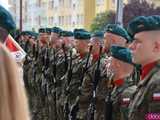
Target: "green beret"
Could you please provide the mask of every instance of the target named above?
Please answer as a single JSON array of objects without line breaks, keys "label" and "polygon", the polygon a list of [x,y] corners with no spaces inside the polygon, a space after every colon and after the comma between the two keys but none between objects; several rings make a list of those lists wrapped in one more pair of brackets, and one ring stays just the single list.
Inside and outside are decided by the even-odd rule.
[{"label": "green beret", "polygon": [[51,34],[52,29],[50,28],[44,28],[46,29],[46,33]]},{"label": "green beret", "polygon": [[111,33],[122,37],[126,39],[128,41],[126,42],[130,42],[133,40],[131,38],[125,29],[119,25],[115,24],[108,24],[106,28],[105,27],[105,31]]},{"label": "green beret", "polygon": [[30,35],[31,37],[31,31],[23,31],[22,30],[21,35],[28,35],[29,36]]},{"label": "green beret", "polygon": [[25,35],[26,34],[25,31],[23,31],[19,34],[21,35]]},{"label": "green beret", "polygon": [[46,29],[44,28],[39,28],[38,32],[39,30],[39,33],[46,33]]},{"label": "green beret", "polygon": [[87,31],[80,30],[76,30],[76,32],[74,29],[74,38],[77,39],[82,40],[86,40],[91,38],[91,34]]},{"label": "green beret", "polygon": [[158,15],[151,15],[153,16],[149,16],[153,18],[157,21],[158,21],[159,24],[157,25],[160,26],[160,16]]},{"label": "green beret", "polygon": [[63,37],[73,37],[73,32],[71,31],[63,31],[59,34]]},{"label": "green beret", "polygon": [[38,37],[38,33],[34,32],[31,32],[31,35],[33,39],[37,39]]},{"label": "green beret", "polygon": [[62,30],[62,29],[58,27],[54,27],[51,29],[51,33],[52,32],[56,33],[60,35],[60,34]]},{"label": "green beret", "polygon": [[89,32],[82,28],[78,29],[74,29],[73,33],[74,31],[74,33],[77,32],[82,31],[87,32]]},{"label": "green beret", "polygon": [[9,33],[15,30],[16,29],[16,25],[11,15],[5,8],[0,5],[0,27],[1,27],[7,30]]},{"label": "green beret", "polygon": [[132,55],[130,49],[123,47],[115,45],[113,45],[113,47],[112,45],[110,49],[111,55],[112,56],[117,59],[127,63],[132,64]]},{"label": "green beret", "polygon": [[128,26],[128,31],[129,33],[132,37],[137,33],[145,31],[160,30],[160,24],[159,17],[157,16],[151,16],[147,17],[143,16],[138,16],[140,17],[137,17],[130,22]]},{"label": "green beret", "polygon": [[103,39],[104,37],[104,33],[102,32],[96,32],[92,34],[91,37],[97,37]]}]

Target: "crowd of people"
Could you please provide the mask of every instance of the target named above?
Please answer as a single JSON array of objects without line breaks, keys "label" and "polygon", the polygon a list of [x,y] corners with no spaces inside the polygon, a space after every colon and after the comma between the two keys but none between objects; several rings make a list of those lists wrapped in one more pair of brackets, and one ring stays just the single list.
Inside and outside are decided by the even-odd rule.
[{"label": "crowd of people", "polygon": [[[11,53],[11,48],[15,50],[12,44],[6,42],[9,34],[16,28],[14,22],[10,13],[0,6],[0,36],[1,40],[0,49],[0,70],[1,77],[0,82],[1,95],[0,102],[1,106],[0,117],[3,120],[57,120],[146,120],[160,120],[160,65],[159,61],[160,57],[160,16],[156,15],[148,16],[139,16],[130,21],[126,29],[117,24],[108,24],[105,30],[93,33],[81,28],[74,29],[74,31],[67,31],[58,27],[48,28],[39,28],[38,33],[31,31],[23,31],[14,37],[17,42],[22,48],[25,51],[26,55],[21,61],[16,62],[15,57],[19,57],[19,53],[14,56]],[[19,67],[23,69],[23,73],[19,71]],[[22,79],[19,74],[23,75]]]}]

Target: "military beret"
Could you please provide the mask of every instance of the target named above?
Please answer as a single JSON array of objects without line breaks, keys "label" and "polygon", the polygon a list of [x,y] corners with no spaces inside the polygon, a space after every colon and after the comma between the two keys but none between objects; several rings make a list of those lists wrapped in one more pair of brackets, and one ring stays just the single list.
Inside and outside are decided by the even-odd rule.
[{"label": "military beret", "polygon": [[38,37],[38,33],[34,32],[31,32],[31,35],[33,39],[37,39]]},{"label": "military beret", "polygon": [[102,32],[96,32],[92,34],[91,37],[97,37],[103,39],[104,37],[104,33]]},{"label": "military beret", "polygon": [[61,33],[62,29],[58,27],[54,27],[51,29],[51,33],[52,32],[59,34]]},{"label": "military beret", "polygon": [[44,28],[46,29],[46,33],[50,34],[52,30],[51,28]]},{"label": "military beret", "polygon": [[16,25],[11,15],[5,8],[0,5],[0,27],[1,27],[7,30],[9,33],[15,30],[16,29]]},{"label": "military beret", "polygon": [[160,16],[158,15],[151,15],[153,16],[149,16],[155,19],[157,22],[158,20],[158,26],[160,26]]},{"label": "military beret", "polygon": [[22,30],[21,35],[29,35],[27,36],[31,35],[31,31],[23,31]]},{"label": "military beret", "polygon": [[112,45],[110,49],[111,55],[111,56],[117,59],[127,63],[132,64],[132,55],[130,49],[123,47],[115,45],[113,45],[113,47]]},{"label": "military beret", "polygon": [[79,29],[74,29],[73,33],[74,31],[74,33],[77,32],[82,31],[86,32],[88,31],[82,28]]},{"label": "military beret", "polygon": [[39,33],[46,33],[46,29],[44,28],[39,28],[38,32],[39,30]]},{"label": "military beret", "polygon": [[122,37],[126,39],[128,41],[126,42],[131,42],[132,40],[130,36],[124,28],[119,25],[115,24],[108,24],[105,29],[105,32],[108,32]]},{"label": "military beret", "polygon": [[62,31],[60,34],[61,36],[66,37],[72,37],[73,36],[73,32],[71,31]]},{"label": "military beret", "polygon": [[145,31],[160,30],[160,24],[159,17],[157,16],[151,16],[147,17],[143,16],[138,16],[140,17],[137,17],[131,21],[130,22],[127,29],[129,34],[133,37],[135,34],[141,32]]},{"label": "military beret", "polygon": [[87,31],[80,30],[76,30],[76,32],[74,29],[74,38],[77,39],[82,40],[86,40],[91,38],[91,34]]},{"label": "military beret", "polygon": [[25,35],[25,31],[23,31],[19,34],[21,35]]}]

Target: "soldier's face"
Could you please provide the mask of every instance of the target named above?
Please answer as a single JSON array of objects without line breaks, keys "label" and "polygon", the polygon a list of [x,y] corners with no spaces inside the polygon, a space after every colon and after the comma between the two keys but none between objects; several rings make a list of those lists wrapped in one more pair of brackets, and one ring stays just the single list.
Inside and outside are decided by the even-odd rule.
[{"label": "soldier's face", "polygon": [[56,42],[56,48],[58,48],[62,47],[62,39],[58,39]]},{"label": "soldier's face", "polygon": [[114,45],[125,46],[126,44],[126,40],[123,38],[119,36],[115,35],[111,33],[105,33],[104,36],[104,45],[106,50],[107,48],[107,52],[109,50],[112,45]]},{"label": "soldier's face", "polygon": [[43,44],[47,44],[49,41],[49,35],[46,33],[40,33],[39,38],[39,39]]},{"label": "soldier's face", "polygon": [[152,57],[152,53],[154,46],[153,41],[147,34],[147,32],[141,32],[139,33],[134,36],[134,40],[132,44],[128,47],[132,50],[133,58],[133,62],[139,64],[145,65],[146,64],[152,59],[153,59]]},{"label": "soldier's face", "polygon": [[63,45],[64,43],[67,47],[71,47],[72,46],[72,42],[73,38],[71,37],[63,37],[62,39]]},{"label": "soldier's face", "polygon": [[24,40],[24,36],[22,34],[20,37],[20,40],[24,41],[22,40]]},{"label": "soldier's face", "polygon": [[59,35],[56,33],[52,32],[51,35],[51,41],[55,41],[55,40],[59,39]]},{"label": "soldier's face", "polygon": [[28,35],[24,35],[24,41],[28,41],[29,37]]},{"label": "soldier's face", "polygon": [[100,40],[97,39],[99,38],[91,38],[90,45],[94,46],[93,47],[92,51],[95,52],[99,52],[100,45],[100,43],[101,45]]},{"label": "soldier's face", "polygon": [[81,41],[77,40],[75,40],[75,47],[78,52],[79,52],[82,46]]},{"label": "soldier's face", "polygon": [[35,39],[31,38],[30,37],[29,41],[32,46],[35,44],[36,44],[36,43]]},{"label": "soldier's face", "polygon": [[78,52],[85,51],[86,51],[87,48],[88,50],[88,43],[86,41],[82,40],[75,40],[75,48],[76,48]]},{"label": "soldier's face", "polygon": [[124,62],[112,57],[111,62],[110,68],[111,66],[110,70],[111,68],[113,70],[115,75],[114,74],[114,79],[117,80],[118,79],[122,79],[126,77],[132,73],[134,68],[133,67],[133,66],[129,64]]}]

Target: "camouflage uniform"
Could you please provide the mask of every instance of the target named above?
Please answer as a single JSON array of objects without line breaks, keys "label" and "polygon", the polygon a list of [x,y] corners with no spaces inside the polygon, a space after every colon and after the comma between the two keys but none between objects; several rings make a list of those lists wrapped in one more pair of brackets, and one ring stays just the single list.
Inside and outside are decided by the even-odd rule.
[{"label": "camouflage uniform", "polygon": [[[92,98],[91,99],[92,95],[92,91],[93,85],[94,75],[97,65],[97,61],[96,63],[92,63],[92,65],[85,75],[84,80],[82,86],[82,94],[80,96],[80,111],[78,113],[78,119],[82,120],[87,119],[87,116],[91,115],[89,114],[91,113],[87,112]],[[96,107],[95,120],[103,120],[104,118],[104,114],[105,100],[105,96],[107,92],[106,81],[107,76],[106,75],[105,70],[104,72],[105,66],[105,58],[103,58],[105,57],[101,58],[101,63],[100,65],[101,73],[98,85],[97,84],[96,103]]]},{"label": "camouflage uniform", "polygon": [[42,104],[38,102],[39,98],[39,96],[38,98],[40,92],[36,89],[39,87],[36,81],[37,81],[37,77],[34,77],[38,75],[34,72],[36,71],[38,73],[37,69],[37,65],[35,64],[37,64],[33,55],[32,47],[28,45],[27,48],[27,54],[26,59],[24,63],[23,70],[24,68],[24,74],[23,78],[24,80],[25,86],[29,100],[30,109],[31,113],[31,117],[34,119],[40,119],[36,117],[39,113],[39,111],[38,113],[39,109],[38,105]]},{"label": "camouflage uniform", "polygon": [[[61,53],[61,49],[55,50],[55,60],[54,59],[53,48],[51,48],[50,51],[50,56],[48,57],[52,58],[50,60],[50,65],[48,69],[46,71],[45,69],[45,74],[41,74],[44,75],[41,77],[42,81],[42,89],[44,92],[42,93],[44,93],[42,97],[46,96],[44,102],[45,100],[45,108],[44,110],[47,120],[53,120],[58,119],[57,116],[58,118],[57,114],[59,105],[58,104],[60,97],[62,86],[61,88],[62,81],[60,79],[64,74],[65,73],[64,66],[64,57],[62,51]],[[54,63],[55,61],[56,66],[56,77],[55,79],[54,77],[54,72],[53,74],[54,69],[53,67]],[[55,82],[54,83],[54,78],[55,80]],[[56,115],[57,117],[55,117]]]},{"label": "camouflage uniform", "polygon": [[139,82],[137,88],[137,89],[133,96],[133,99],[130,104],[129,109],[130,107],[129,116],[129,120],[144,120],[146,116],[150,113],[160,113],[160,104],[159,100],[160,86],[159,88],[160,80],[159,78],[160,74],[160,65],[158,62],[157,64],[149,73],[144,79],[144,80]]},{"label": "camouflage uniform", "polygon": [[[81,84],[81,79],[83,72],[83,70],[87,60],[87,56],[86,56],[82,59],[83,58],[79,58],[81,57],[76,55],[74,57],[73,55],[72,64],[72,77],[70,82],[68,86],[67,80],[68,82],[68,71],[62,79],[63,83],[64,83],[63,86],[63,90],[64,88],[61,98],[62,98],[61,101],[61,105],[63,108],[63,110],[66,104],[67,102],[70,110],[71,108],[71,106],[75,103],[76,99],[79,94],[79,88]],[[64,110],[63,113],[64,115]],[[66,117],[65,114],[64,116]]]},{"label": "camouflage uniform", "polygon": [[[64,81],[61,79],[65,74],[66,73],[65,66],[66,62],[65,64],[64,52],[63,54],[62,50],[58,50],[56,53],[56,90],[55,88],[56,92],[56,97],[57,101],[56,102],[57,106],[56,110],[57,108],[57,119],[60,120],[63,118],[62,113],[63,113],[63,109],[61,105],[61,97],[63,90],[63,85]],[[66,50],[67,57],[68,55],[67,51]],[[68,57],[67,58],[67,64],[68,62]]]},{"label": "camouflage uniform", "polygon": [[133,80],[131,76],[130,76],[125,79],[125,83],[121,86],[117,87],[114,88],[111,95],[112,95],[113,107],[113,112],[112,110],[113,115],[113,119],[116,120],[128,120],[128,106],[131,98],[133,94],[136,90],[136,85],[135,85]]},{"label": "camouflage uniform", "polygon": [[30,75],[31,77],[32,75],[32,80],[31,78],[32,84],[31,84],[33,87],[34,91],[31,97],[29,98],[32,100],[32,104],[30,105],[32,105],[31,109],[32,113],[32,118],[33,120],[37,119],[41,120],[45,117],[43,117],[43,113],[42,110],[43,112],[44,103],[42,102],[43,100],[42,101],[43,96],[42,85],[42,78],[43,80],[42,73],[42,67],[43,67],[41,55],[42,53],[42,51],[40,51],[42,49],[39,49],[39,53],[38,56],[37,60],[35,59],[35,55],[33,59],[32,66],[30,68],[31,72],[32,71]]}]

